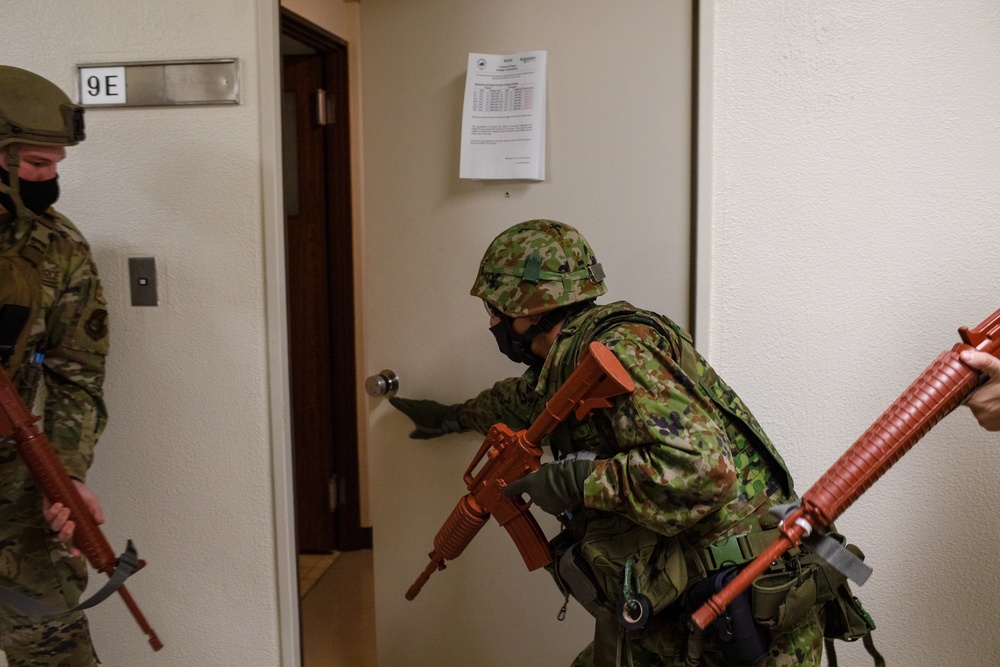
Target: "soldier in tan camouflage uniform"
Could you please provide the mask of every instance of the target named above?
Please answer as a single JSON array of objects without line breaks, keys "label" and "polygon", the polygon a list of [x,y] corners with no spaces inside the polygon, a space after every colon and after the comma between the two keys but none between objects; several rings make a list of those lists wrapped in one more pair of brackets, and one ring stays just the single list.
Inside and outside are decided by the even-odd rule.
[{"label": "soldier in tan camouflage uniform", "polygon": [[[84,139],[82,110],[51,82],[23,69],[0,65],[0,305],[3,309],[0,326],[6,371],[29,405],[44,396],[44,430],[99,524],[103,519],[99,502],[83,481],[93,458],[94,447],[107,419],[102,390],[108,344],[107,306],[89,246],[75,225],[51,208],[58,195],[57,166],[69,147]],[[43,514],[43,499],[9,439],[0,439],[0,578],[3,586],[61,608],[73,608],[87,584],[85,561],[59,539],[73,535],[67,509],[54,505]],[[97,663],[84,613],[78,612],[40,621],[0,607],[0,645],[12,667],[31,666],[86,667]]]},{"label": "soldier in tan camouflage uniform", "polygon": [[[572,593],[596,618],[595,642],[574,661],[574,667],[614,665],[630,654],[633,665],[766,665],[770,667],[820,664],[824,636],[815,608],[788,629],[762,637],[750,655],[727,653],[716,632],[694,633],[688,627],[685,594],[727,567],[749,561],[775,536],[777,520],[767,510],[795,498],[791,480],[778,454],[745,404],[694,349],[690,335],[666,317],[620,302],[597,306],[593,300],[605,293],[603,271],[583,237],[573,227],[553,221],[535,220],[515,225],[498,236],[487,250],[471,293],[486,302],[492,332],[505,355],[530,367],[521,377],[504,380],[463,404],[447,406],[432,401],[392,398],[392,403],[415,422],[414,439],[471,429],[483,433],[500,421],[515,429],[527,428],[576,366],[578,356],[592,340],[603,343],[616,355],[636,383],[634,394],[618,398],[611,409],[598,411],[582,422],[569,419],[548,438],[555,460],[508,487],[508,493],[525,494],[542,510],[560,516],[567,528],[553,542],[558,558],[552,573],[562,590]],[[636,614],[621,614],[626,582],[649,606],[633,607],[652,621],[629,624]]]}]

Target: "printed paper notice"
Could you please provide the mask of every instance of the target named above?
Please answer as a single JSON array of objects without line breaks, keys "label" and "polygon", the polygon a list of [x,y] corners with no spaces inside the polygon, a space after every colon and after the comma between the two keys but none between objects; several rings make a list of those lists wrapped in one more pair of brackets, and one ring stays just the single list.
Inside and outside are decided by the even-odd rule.
[{"label": "printed paper notice", "polygon": [[466,179],[516,179],[545,180],[545,131],[546,51],[531,51],[512,55],[469,54],[464,103],[460,165],[460,177]]}]

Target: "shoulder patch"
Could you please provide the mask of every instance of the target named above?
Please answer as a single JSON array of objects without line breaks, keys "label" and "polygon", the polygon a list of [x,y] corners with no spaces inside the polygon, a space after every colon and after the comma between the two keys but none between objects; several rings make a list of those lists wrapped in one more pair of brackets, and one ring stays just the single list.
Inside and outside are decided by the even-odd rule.
[{"label": "shoulder patch", "polygon": [[108,312],[104,309],[98,309],[93,311],[84,326],[85,333],[92,339],[96,341],[108,336]]}]

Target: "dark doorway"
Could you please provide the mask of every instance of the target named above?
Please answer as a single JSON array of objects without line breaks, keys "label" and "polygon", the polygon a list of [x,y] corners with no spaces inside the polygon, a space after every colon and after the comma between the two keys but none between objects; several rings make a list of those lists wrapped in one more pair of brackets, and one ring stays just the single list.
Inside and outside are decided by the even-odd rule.
[{"label": "dark doorway", "polygon": [[299,553],[323,553],[371,548],[371,529],[360,526],[360,485],[359,481],[354,326],[355,318],[349,125],[347,46],[342,40],[282,8],[281,13],[282,100],[282,133],[284,172],[286,271],[292,434],[297,549]]}]

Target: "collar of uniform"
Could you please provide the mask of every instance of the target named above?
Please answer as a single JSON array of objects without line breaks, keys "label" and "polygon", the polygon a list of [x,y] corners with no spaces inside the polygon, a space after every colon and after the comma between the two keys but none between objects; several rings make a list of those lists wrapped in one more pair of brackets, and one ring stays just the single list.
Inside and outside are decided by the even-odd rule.
[{"label": "collar of uniform", "polygon": [[[537,379],[535,383],[535,392],[540,396],[547,396],[547,388],[554,363],[558,356],[557,351],[570,340],[577,333],[579,326],[588,310],[583,310],[569,320],[565,322],[551,348],[542,367],[537,373]],[[534,369],[530,369],[527,373],[531,373]]]}]

